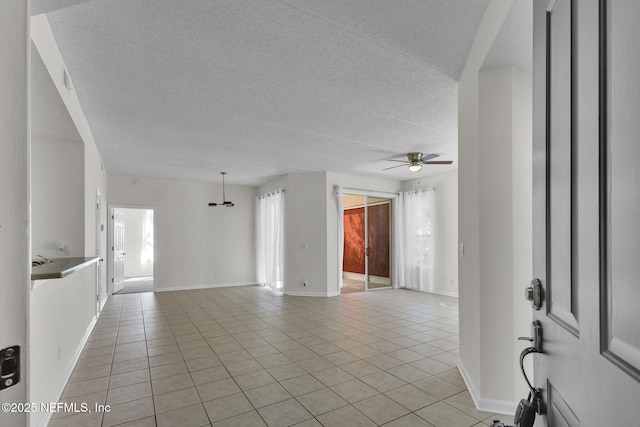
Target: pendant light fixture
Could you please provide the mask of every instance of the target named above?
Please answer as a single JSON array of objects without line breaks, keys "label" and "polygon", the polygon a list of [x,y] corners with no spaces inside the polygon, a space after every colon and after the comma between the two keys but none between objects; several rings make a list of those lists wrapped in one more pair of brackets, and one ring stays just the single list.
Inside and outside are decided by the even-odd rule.
[{"label": "pendant light fixture", "polygon": [[233,202],[229,201],[226,200],[225,187],[225,178],[226,172],[221,172],[222,177],[223,195],[223,202],[221,203],[210,203],[207,205],[211,207],[224,206],[229,207],[233,207],[235,206]]}]

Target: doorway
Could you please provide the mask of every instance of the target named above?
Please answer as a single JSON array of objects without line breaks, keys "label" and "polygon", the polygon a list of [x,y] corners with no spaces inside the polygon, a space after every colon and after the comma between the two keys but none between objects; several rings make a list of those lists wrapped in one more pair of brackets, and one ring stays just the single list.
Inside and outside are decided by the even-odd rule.
[{"label": "doorway", "polygon": [[155,234],[154,225],[154,208],[118,206],[110,206],[110,240],[111,244],[110,275],[111,294],[119,294],[149,292],[154,290],[154,270],[155,251],[154,238]]},{"label": "doorway", "polygon": [[344,246],[342,272],[342,284],[341,293],[361,292],[367,290],[391,288],[391,270],[390,259],[391,237],[391,199],[363,195],[345,194],[343,198],[344,216]]}]

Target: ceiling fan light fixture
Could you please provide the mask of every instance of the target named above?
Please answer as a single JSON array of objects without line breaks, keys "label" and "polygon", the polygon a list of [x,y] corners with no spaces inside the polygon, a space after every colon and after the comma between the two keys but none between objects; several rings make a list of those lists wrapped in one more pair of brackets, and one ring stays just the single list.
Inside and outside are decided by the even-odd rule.
[{"label": "ceiling fan light fixture", "polygon": [[421,170],[422,169],[422,165],[420,163],[416,162],[413,162],[409,164],[408,169],[412,172],[416,172]]},{"label": "ceiling fan light fixture", "polygon": [[225,185],[225,178],[226,172],[220,172],[222,176],[223,197],[223,202],[221,203],[210,203],[207,205],[211,207],[224,206],[229,207],[233,207],[236,205],[232,202],[226,200]]}]

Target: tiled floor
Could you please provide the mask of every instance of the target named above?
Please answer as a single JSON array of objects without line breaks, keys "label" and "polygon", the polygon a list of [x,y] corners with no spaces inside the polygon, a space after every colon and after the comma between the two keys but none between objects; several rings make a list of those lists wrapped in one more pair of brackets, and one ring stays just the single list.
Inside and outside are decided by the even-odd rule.
[{"label": "tiled floor", "polygon": [[56,413],[49,426],[231,426],[375,426],[485,426],[491,424],[492,414],[477,412],[455,366],[458,348],[457,299],[403,290],[388,290],[349,294],[331,298],[287,297],[264,288],[252,286],[175,292],[116,295],[109,299],[64,392],[62,402],[110,404],[110,411],[81,414]]}]

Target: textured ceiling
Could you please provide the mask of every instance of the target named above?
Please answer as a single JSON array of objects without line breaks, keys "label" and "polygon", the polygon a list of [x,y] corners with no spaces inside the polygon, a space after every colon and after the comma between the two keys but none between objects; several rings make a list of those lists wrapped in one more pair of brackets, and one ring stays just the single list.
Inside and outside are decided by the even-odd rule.
[{"label": "textured ceiling", "polygon": [[[229,172],[227,183],[258,186],[282,174],[326,170],[404,180],[457,168],[457,81],[488,0],[404,0],[400,3],[383,0],[292,0],[288,1],[224,0],[33,0],[33,13],[46,12],[82,106],[109,172],[120,174],[218,182],[222,170]],[[392,164],[385,160],[402,157],[409,151],[433,152],[456,162],[450,166],[428,166],[413,174],[404,167],[381,171]]]},{"label": "textured ceiling", "polygon": [[532,73],[533,39],[533,6],[531,0],[515,0],[483,64],[482,69],[484,70],[509,66],[515,67],[529,74]]}]

